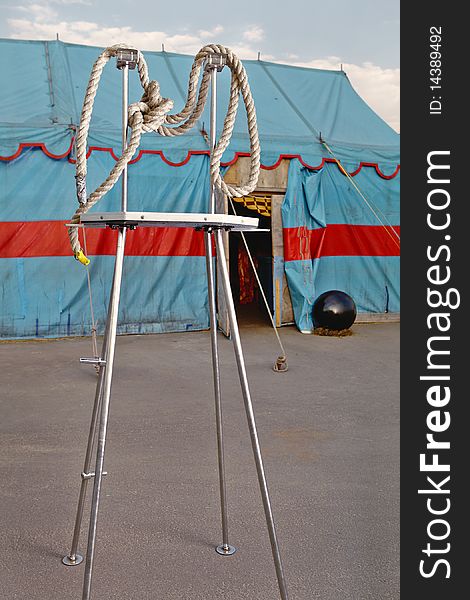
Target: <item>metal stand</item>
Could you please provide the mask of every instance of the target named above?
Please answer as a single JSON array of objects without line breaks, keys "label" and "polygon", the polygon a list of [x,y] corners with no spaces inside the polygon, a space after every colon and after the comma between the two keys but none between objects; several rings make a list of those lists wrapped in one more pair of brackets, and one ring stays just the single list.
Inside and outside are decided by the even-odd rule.
[{"label": "metal stand", "polygon": [[[254,220],[215,214],[215,190],[211,185],[210,206],[210,215],[206,215],[198,227],[204,230],[208,284],[215,405],[222,526],[222,543],[215,548],[218,553],[225,556],[231,555],[237,550],[229,544],[224,455],[219,356],[218,351],[216,294],[212,245],[214,241],[222,279],[224,294],[227,306],[232,338],[258,478],[279,588],[281,600],[288,600],[287,592],[258,436],[232,294],[224,247],[223,230],[233,227],[232,221],[238,221],[247,228],[246,222]],[[104,219],[107,224],[118,229],[118,237],[113,280],[101,358],[94,361],[100,367],[89,433],[71,550],[61,562],[70,566],[79,565],[84,558],[77,552],[88,481],[94,479],[85,566],[82,600],[90,600],[93,565],[96,541],[97,522],[103,475],[105,449],[114,361],[119,304],[121,288],[126,234],[128,228],[132,229],[136,226],[128,220],[133,213],[127,213],[127,172],[123,178],[121,213],[110,213],[96,216],[95,220]],[[127,142],[127,109],[128,69],[136,66],[131,56],[118,57],[118,66],[123,72],[123,147]],[[216,72],[223,68],[223,56],[215,56],[213,61],[205,67],[211,69],[212,94],[211,99],[211,147],[215,146],[216,86]],[[159,226],[159,222],[150,220],[150,212],[141,216],[148,226]],[[95,470],[91,472],[93,448],[97,436]],[[182,226],[182,215],[176,216],[174,226]],[[81,221],[92,226],[90,217]],[[125,219],[117,220],[116,214],[124,215]],[[93,362],[94,359],[80,359],[84,362]]]},{"label": "metal stand", "polygon": [[[207,270],[211,342],[214,388],[216,425],[218,458],[218,462],[222,531],[222,543],[216,547],[216,553],[227,556],[232,555],[236,552],[236,548],[229,544],[228,525],[228,517],[225,474],[221,393],[218,346],[216,292],[214,265],[212,249],[213,231],[205,231],[206,268]],[[207,64],[205,68],[210,71],[211,79],[210,131],[210,148],[212,152],[216,144],[216,118],[217,96],[217,72],[223,68],[222,60],[217,64]],[[216,212],[216,190],[211,181],[210,188],[210,195],[209,212],[213,214]]]}]

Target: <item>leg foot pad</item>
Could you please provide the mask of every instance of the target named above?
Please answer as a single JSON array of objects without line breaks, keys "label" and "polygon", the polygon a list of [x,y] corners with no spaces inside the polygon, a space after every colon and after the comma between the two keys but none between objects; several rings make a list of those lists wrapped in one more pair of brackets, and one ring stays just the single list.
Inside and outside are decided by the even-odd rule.
[{"label": "leg foot pad", "polygon": [[81,555],[77,554],[76,554],[74,559],[67,555],[62,559],[62,563],[67,566],[74,566],[78,565],[83,561],[83,557]]},{"label": "leg foot pad", "polygon": [[226,544],[222,544],[216,547],[216,552],[221,555],[228,556],[232,555],[236,552],[236,548],[233,546]]}]

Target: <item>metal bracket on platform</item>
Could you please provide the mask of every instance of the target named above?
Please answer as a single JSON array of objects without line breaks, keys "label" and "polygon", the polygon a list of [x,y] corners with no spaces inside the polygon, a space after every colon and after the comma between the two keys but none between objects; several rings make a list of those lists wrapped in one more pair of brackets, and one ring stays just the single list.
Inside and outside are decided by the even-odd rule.
[{"label": "metal bracket on platform", "polygon": [[216,68],[218,72],[221,72],[226,64],[226,55],[222,54],[210,54],[207,58],[205,64],[205,70]]},{"label": "metal bracket on platform", "polygon": [[138,56],[138,51],[135,49],[121,49],[117,51],[116,60],[116,66],[119,70],[127,66],[130,69],[135,69],[137,64]]}]

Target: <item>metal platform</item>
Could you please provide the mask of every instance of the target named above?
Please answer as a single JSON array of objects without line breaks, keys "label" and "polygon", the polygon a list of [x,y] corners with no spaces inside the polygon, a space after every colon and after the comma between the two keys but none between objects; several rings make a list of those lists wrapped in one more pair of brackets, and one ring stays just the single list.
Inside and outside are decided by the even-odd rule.
[{"label": "metal platform", "polygon": [[200,229],[214,228],[229,229],[235,231],[242,231],[257,230],[259,218],[246,217],[224,214],[182,213],[138,212],[120,211],[118,212],[96,213],[89,213],[82,215],[80,223],[84,226],[93,228],[116,227],[135,227],[139,226],[150,227],[190,227]]}]

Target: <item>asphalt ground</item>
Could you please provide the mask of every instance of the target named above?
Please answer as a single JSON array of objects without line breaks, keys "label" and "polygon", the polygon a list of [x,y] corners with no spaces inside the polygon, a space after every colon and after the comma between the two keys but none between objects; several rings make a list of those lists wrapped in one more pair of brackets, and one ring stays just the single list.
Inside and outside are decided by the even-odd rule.
[{"label": "asphalt ground", "polygon": [[[279,596],[231,342],[220,338],[230,542],[238,548],[233,557],[220,557],[213,549],[221,540],[212,375],[209,332],[118,337],[105,465],[108,474],[104,479],[92,590],[92,600],[124,599],[141,600],[277,600]],[[271,329],[256,325],[242,327],[241,334],[290,600],[399,600],[399,324],[356,324],[351,337],[337,338],[302,335],[292,326],[280,330],[289,360],[289,372],[277,375],[271,368],[279,352]],[[77,358],[92,355],[90,338],[0,343],[1,402],[0,415],[1,518],[0,570],[0,598],[7,600],[80,600],[84,566],[64,567],[60,558],[69,551],[97,374],[93,367],[80,365]],[[88,526],[83,523],[80,550],[84,552]]]}]

